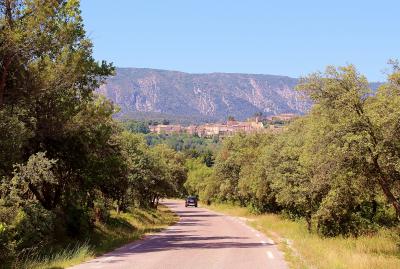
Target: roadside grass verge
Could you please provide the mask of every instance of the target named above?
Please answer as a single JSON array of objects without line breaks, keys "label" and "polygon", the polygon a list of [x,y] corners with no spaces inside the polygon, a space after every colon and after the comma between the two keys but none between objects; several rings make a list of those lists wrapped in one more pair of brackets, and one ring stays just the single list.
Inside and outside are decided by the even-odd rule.
[{"label": "roadside grass verge", "polygon": [[265,214],[257,215],[253,214],[246,208],[224,204],[214,204],[216,205],[206,206],[212,210],[236,216],[248,218],[248,224],[263,232],[277,242],[280,249],[285,253],[285,257],[292,268],[348,269],[346,268],[359,269],[396,269],[400,268],[400,250],[399,229],[382,229],[373,235],[366,235],[355,238],[349,237],[322,238],[316,234],[311,234],[307,231],[305,222],[289,220],[275,214]]},{"label": "roadside grass verge", "polygon": [[27,255],[14,265],[12,268],[41,269],[59,269],[64,268],[78,264],[115,249],[123,245],[142,238],[145,234],[157,232],[177,221],[178,217],[165,206],[159,205],[158,210],[146,209],[146,210],[133,208],[130,212],[117,214],[115,211],[111,212],[111,216],[107,223],[97,223],[95,228],[88,241],[86,242],[77,243],[73,246],[66,244],[65,247],[57,251],[49,251],[53,253],[44,256],[40,255]]},{"label": "roadside grass verge", "polygon": [[14,264],[12,268],[19,268],[52,269],[59,269],[74,265],[83,262],[88,259],[95,257],[94,252],[91,247],[88,243],[77,243],[77,245],[73,247],[68,246],[64,249],[45,256],[39,255],[27,255]]}]

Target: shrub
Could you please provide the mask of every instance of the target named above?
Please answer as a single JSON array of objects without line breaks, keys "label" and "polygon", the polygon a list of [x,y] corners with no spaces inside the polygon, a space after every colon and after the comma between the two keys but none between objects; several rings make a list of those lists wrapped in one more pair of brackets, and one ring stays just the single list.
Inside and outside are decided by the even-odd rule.
[{"label": "shrub", "polygon": [[337,189],[332,189],[324,199],[314,217],[316,220],[318,233],[324,236],[351,235],[358,235],[362,227],[362,220],[359,214],[356,213],[356,203],[354,194],[347,188],[342,187]]}]

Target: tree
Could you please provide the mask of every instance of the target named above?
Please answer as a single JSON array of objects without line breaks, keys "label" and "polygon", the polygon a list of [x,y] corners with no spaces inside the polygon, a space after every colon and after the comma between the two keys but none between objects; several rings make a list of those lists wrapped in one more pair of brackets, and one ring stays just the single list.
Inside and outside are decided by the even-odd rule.
[{"label": "tree", "polygon": [[324,74],[316,73],[302,80],[299,89],[306,91],[316,104],[316,109],[321,111],[322,117],[329,123],[331,130],[328,136],[332,139],[330,143],[340,148],[344,154],[341,158],[345,160],[348,168],[363,175],[364,183],[370,183],[369,178],[374,179],[374,183],[378,185],[390,204],[395,208],[398,219],[400,217],[400,202],[398,196],[400,191],[398,183],[399,173],[398,165],[400,157],[397,153],[400,140],[397,124],[400,119],[400,112],[399,108],[400,100],[399,94],[400,86],[398,82],[398,69],[389,77],[389,82],[380,88],[375,96],[373,95],[366,78],[358,74],[353,65],[339,68],[328,67]]},{"label": "tree", "polygon": [[[94,90],[113,72],[113,67],[105,62],[99,63],[92,58],[92,45],[85,33],[79,7],[79,1],[71,0],[1,0],[0,5],[0,105],[1,130],[7,135],[14,136],[0,142],[0,159],[9,159],[0,165],[3,186],[0,198],[5,198],[10,192],[7,188],[23,197],[28,196],[39,203],[44,209],[58,214],[59,219],[65,220],[65,225],[75,236],[78,232],[75,228],[82,224],[76,221],[76,212],[90,225],[90,212],[93,208],[94,194],[104,189],[104,179],[110,180],[114,174],[106,174],[105,169],[113,167],[111,160],[117,158],[118,147],[112,144],[112,138],[116,129],[111,117],[115,110],[112,104],[94,94]],[[40,152],[46,152],[47,160],[58,160],[51,166],[51,177],[43,177],[39,164],[45,164],[44,157],[40,162]],[[13,164],[17,164],[18,172],[12,181]]]},{"label": "tree", "polygon": [[[311,233],[312,225],[312,217],[318,209],[322,198],[326,195],[330,174],[326,170],[320,174],[327,176],[321,178],[318,171],[322,166],[320,152],[320,130],[314,128],[314,118],[310,115],[291,124],[285,132],[275,137],[271,144],[267,145],[264,149],[262,160],[265,180],[268,184],[270,191],[274,196],[276,204],[288,214],[294,218],[304,217],[307,223],[307,228]],[[318,130],[318,133],[314,132]]]},{"label": "tree", "polygon": [[183,153],[177,152],[165,145],[157,145],[151,149],[153,154],[154,158],[159,161],[163,168],[163,175],[160,176],[161,179],[158,187],[159,191],[156,199],[158,204],[158,199],[163,197],[172,196],[182,196],[184,192],[183,185],[187,178],[187,171],[185,167],[185,159]]},{"label": "tree", "polygon": [[212,167],[214,165],[215,159],[211,150],[207,150],[203,155],[203,161],[206,165],[208,167]]},{"label": "tree", "polygon": [[[274,134],[265,134],[239,135],[225,139],[217,154],[212,171],[204,180],[199,179],[205,171],[195,163],[188,162],[189,174],[186,185],[188,190],[200,193],[204,190],[212,190],[207,193],[211,199],[238,203],[259,212],[280,212],[294,219],[305,218],[309,232],[316,231],[323,236],[354,235],[373,230],[379,225],[389,226],[398,223],[399,219],[400,175],[400,134],[399,130],[400,114],[400,71],[395,62],[393,74],[389,76],[388,82],[380,87],[376,93],[372,92],[366,79],[357,73],[353,66],[336,68],[328,67],[325,73],[313,74],[302,80],[298,90],[304,90],[315,104],[308,115],[295,119],[282,132]],[[391,206],[390,210],[386,209],[388,202]]]},{"label": "tree", "polygon": [[212,198],[210,194],[211,181],[212,181],[211,177],[213,172],[212,168],[210,168],[205,164],[203,163],[201,159],[188,159],[185,164],[188,171],[187,178],[184,184],[185,189],[189,195],[197,195],[202,200],[206,201]]},{"label": "tree", "polygon": [[125,122],[125,128],[129,131],[135,133],[139,133],[146,134],[150,133],[149,125],[145,122],[141,121],[128,120],[130,121]]},{"label": "tree", "polygon": [[240,134],[224,140],[221,148],[215,160],[214,171],[214,177],[217,181],[219,185],[217,192],[217,199],[221,200],[236,201],[243,205],[249,202],[252,196],[250,184],[249,175],[253,175],[255,161],[256,161],[265,142],[269,140],[269,136],[258,134],[247,135],[243,134]]},{"label": "tree", "polygon": [[125,191],[120,192],[120,195],[117,199],[117,210],[125,210],[130,205],[138,205],[142,207],[148,206],[153,185],[153,167],[157,165],[153,160],[145,143],[141,136],[128,132],[122,132],[119,136],[119,144],[121,144],[122,150],[127,167],[127,186],[125,186]]},{"label": "tree", "polygon": [[60,193],[59,195],[60,188],[55,187],[59,183],[56,176],[52,170],[58,160],[50,160],[46,158],[45,153],[41,152],[31,156],[25,165],[19,164],[15,166],[14,178],[12,180],[13,187],[11,191],[19,193],[12,193],[15,195],[22,198],[22,197],[29,198],[30,191],[34,196],[42,205],[45,209],[50,210],[54,208],[60,198]]},{"label": "tree", "polygon": [[[92,57],[92,44],[85,36],[78,1],[54,0],[47,1],[39,0],[1,0],[0,5],[0,25],[1,29],[0,58],[0,107],[7,105],[15,106],[25,101],[32,105],[40,97],[45,99],[58,97],[58,100],[63,100],[60,93],[64,93],[65,102],[77,102],[90,96],[94,88],[98,86],[99,78],[110,74],[110,66],[103,62],[100,66]],[[52,103],[48,100],[43,100],[35,105],[54,105],[54,98]],[[77,95],[67,95],[73,92]],[[76,96],[81,96],[76,101]]]},{"label": "tree", "polygon": [[120,136],[120,143],[123,149],[123,153],[127,162],[127,174],[128,178],[126,190],[118,201],[121,201],[121,204],[127,205],[135,203],[143,207],[157,207],[159,199],[168,196],[180,196],[184,193],[183,185],[186,180],[186,176],[187,172],[184,166],[185,158],[183,154],[176,151],[163,144],[157,145],[150,148],[146,145],[142,136],[128,132],[123,132]]},{"label": "tree", "polygon": [[21,150],[25,147],[28,140],[32,135],[32,131],[19,119],[19,115],[14,115],[5,109],[3,110],[0,109],[0,132],[2,136],[0,140],[0,183],[2,177],[10,177],[12,173],[13,169],[13,164],[17,163],[22,161],[23,157]]},{"label": "tree", "polygon": [[[113,66],[105,62],[97,63],[92,56],[92,44],[85,33],[78,0],[0,0],[0,134],[0,249],[7,252],[3,257],[9,258],[33,248],[40,251],[61,237],[67,239],[88,239],[97,221],[106,221],[110,209],[125,211],[134,206],[157,206],[159,198],[169,195],[182,195],[182,184],[186,179],[185,156],[167,147],[160,146],[149,148],[141,135],[122,130],[123,124],[116,122],[112,116],[117,110],[110,101],[94,92],[114,70]],[[149,129],[143,122],[131,127],[132,131],[146,133]]]}]

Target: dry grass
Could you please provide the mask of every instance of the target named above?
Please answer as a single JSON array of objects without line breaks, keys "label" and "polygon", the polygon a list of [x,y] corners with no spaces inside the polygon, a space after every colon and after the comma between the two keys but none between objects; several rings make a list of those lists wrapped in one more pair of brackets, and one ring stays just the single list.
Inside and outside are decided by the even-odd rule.
[{"label": "dry grass", "polygon": [[394,236],[395,230],[382,229],[377,234],[369,236],[361,236],[357,238],[350,237],[322,238],[315,234],[311,234],[307,232],[305,223],[288,220],[273,214],[253,215],[245,208],[229,205],[211,205],[210,209],[222,212],[231,215],[246,217],[253,219],[250,224],[274,239],[285,253],[286,257],[292,268],[301,268],[340,269],[348,268],[355,269],[400,269],[400,253],[398,237]]},{"label": "dry grass", "polygon": [[169,209],[161,205],[158,210],[150,210],[134,209],[128,213],[115,214],[117,213],[112,211],[110,221],[106,224],[97,224],[94,232],[89,242],[76,245],[75,247],[67,247],[60,251],[44,256],[29,257],[17,263],[13,268],[46,269],[59,269],[64,268],[84,262],[104,253],[112,250],[130,242],[140,239],[146,234],[156,232],[177,221],[178,217],[172,213]]},{"label": "dry grass", "polygon": [[83,243],[72,248],[67,248],[59,252],[46,256],[36,257],[32,256],[16,264],[13,268],[23,268],[46,269],[54,269],[65,268],[82,262],[95,256],[93,251],[87,243]]}]

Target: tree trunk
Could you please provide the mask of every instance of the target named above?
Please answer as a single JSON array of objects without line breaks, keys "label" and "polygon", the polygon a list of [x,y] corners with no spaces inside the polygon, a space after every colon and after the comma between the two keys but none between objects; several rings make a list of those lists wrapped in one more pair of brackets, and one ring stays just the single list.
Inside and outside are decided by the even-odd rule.
[{"label": "tree trunk", "polygon": [[4,99],[6,87],[6,83],[10,66],[12,61],[12,57],[6,56],[5,57],[3,60],[3,64],[1,72],[0,81],[0,107],[3,106],[3,105],[5,101]]},{"label": "tree trunk", "polygon": [[387,176],[384,172],[379,165],[377,156],[373,156],[373,162],[376,170],[374,171],[378,172],[377,176],[378,182],[381,187],[383,192],[386,197],[388,202],[395,208],[397,218],[400,220],[400,203],[393,194],[390,189],[388,181]]},{"label": "tree trunk", "polygon": [[12,10],[12,4],[13,0],[5,0],[5,16],[10,27],[13,25]]},{"label": "tree trunk", "polygon": [[387,180],[382,177],[379,177],[378,180],[381,187],[389,203],[391,203],[395,209],[397,217],[400,221],[400,203],[393,194],[388,186]]},{"label": "tree trunk", "polygon": [[307,230],[310,234],[312,229],[311,216],[306,216],[307,228]]},{"label": "tree trunk", "polygon": [[121,204],[119,200],[117,200],[117,204],[116,211],[118,215],[120,214],[121,206]]},{"label": "tree trunk", "polygon": [[50,211],[54,209],[55,207],[53,202],[42,195],[40,191],[31,183],[29,183],[28,186],[29,188],[36,198],[44,208]]}]

